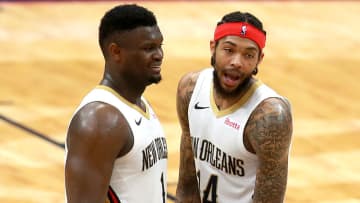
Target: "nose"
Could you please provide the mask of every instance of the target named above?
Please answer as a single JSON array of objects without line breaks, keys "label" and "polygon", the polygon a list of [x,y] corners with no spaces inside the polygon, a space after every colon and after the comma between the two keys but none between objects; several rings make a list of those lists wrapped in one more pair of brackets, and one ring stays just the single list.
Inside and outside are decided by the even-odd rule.
[{"label": "nose", "polygon": [[157,48],[154,54],[153,53],[153,58],[158,61],[161,61],[162,60],[164,55],[163,56],[163,52],[162,48]]},{"label": "nose", "polygon": [[231,60],[231,66],[238,68],[242,67],[242,58],[241,54],[234,54]]}]

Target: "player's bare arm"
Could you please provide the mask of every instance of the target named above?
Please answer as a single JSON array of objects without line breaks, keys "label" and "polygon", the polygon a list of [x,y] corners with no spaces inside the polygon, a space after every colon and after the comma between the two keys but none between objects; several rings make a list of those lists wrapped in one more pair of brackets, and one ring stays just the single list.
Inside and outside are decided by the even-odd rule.
[{"label": "player's bare arm", "polygon": [[288,164],[288,159],[292,133],[292,117],[289,102],[276,98],[269,98],[261,103],[252,114],[245,130],[245,134],[249,140],[253,149],[259,158],[259,167],[257,171],[253,201],[255,203],[279,203],[283,202],[285,194],[287,182]]},{"label": "player's bare arm", "polygon": [[190,133],[188,121],[188,107],[193,90],[195,86],[196,81],[199,74],[197,73],[189,73],[182,78],[179,83],[177,93],[177,111],[182,131],[181,137],[180,154],[180,158],[179,177],[176,194],[178,202],[183,203],[196,203],[200,202],[200,198],[199,194],[193,153],[192,149]]},{"label": "player's bare arm", "polygon": [[131,149],[133,141],[128,126],[121,113],[110,105],[99,102],[93,102],[83,107],[74,117],[70,124],[67,138],[68,156],[65,166],[65,175],[68,203],[86,202],[91,203],[105,202],[108,187],[115,159]]}]

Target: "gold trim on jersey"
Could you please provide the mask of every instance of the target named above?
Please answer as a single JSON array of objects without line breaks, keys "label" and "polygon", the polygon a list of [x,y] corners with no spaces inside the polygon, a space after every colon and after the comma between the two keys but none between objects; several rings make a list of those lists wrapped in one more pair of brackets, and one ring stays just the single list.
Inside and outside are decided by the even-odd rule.
[{"label": "gold trim on jersey", "polygon": [[130,107],[137,111],[145,117],[145,118],[150,119],[150,115],[147,103],[143,101],[145,105],[145,112],[139,107],[136,105],[132,103],[131,103],[123,97],[110,87],[103,85],[97,85],[96,88],[98,89],[102,89],[107,91],[111,93],[124,103]]},{"label": "gold trim on jersey", "polygon": [[246,103],[251,96],[252,96],[255,91],[262,83],[261,81],[255,81],[242,97],[234,104],[231,106],[225,109],[221,110],[219,110],[215,102],[215,100],[213,90],[214,92],[213,82],[212,82],[210,90],[210,101],[211,107],[214,113],[217,118],[230,114],[234,112],[238,109],[245,103]]}]

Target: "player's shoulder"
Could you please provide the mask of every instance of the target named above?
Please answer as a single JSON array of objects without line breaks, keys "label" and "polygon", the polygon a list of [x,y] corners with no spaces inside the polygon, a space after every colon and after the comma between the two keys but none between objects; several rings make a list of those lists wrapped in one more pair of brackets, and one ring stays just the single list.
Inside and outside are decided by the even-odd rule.
[{"label": "player's shoulder", "polygon": [[264,101],[260,103],[260,107],[265,108],[270,108],[276,111],[278,110],[278,111],[283,109],[288,110],[290,110],[290,103],[286,98],[279,96],[277,97],[270,97],[263,100]]},{"label": "player's shoulder", "polygon": [[189,72],[183,75],[179,81],[178,86],[178,91],[184,89],[193,89],[195,86],[196,82],[199,77],[200,73],[204,70],[198,70],[200,71],[195,71]]},{"label": "player's shoulder", "polygon": [[85,105],[77,111],[70,123],[67,134],[66,143],[68,149],[87,150],[91,148],[104,152],[113,153],[114,156],[120,156],[127,153],[133,145],[133,141],[132,132],[128,123],[119,110],[110,104],[98,101],[94,101]]},{"label": "player's shoulder", "polygon": [[190,97],[195,87],[196,83],[197,80],[201,72],[202,71],[196,71],[192,72],[189,72],[183,75],[179,81],[177,91],[177,96],[180,98],[186,98]]},{"label": "player's shoulder", "polygon": [[274,118],[270,120],[272,120],[287,119],[285,120],[291,121],[291,116],[292,118],[291,111],[291,107],[290,103],[286,98],[282,97],[269,97],[261,102],[256,108],[254,112],[259,116],[254,116],[257,117],[263,117]]},{"label": "player's shoulder", "polygon": [[108,133],[109,132],[102,132],[111,129],[117,129],[121,125],[128,125],[122,113],[118,109],[111,105],[103,102],[98,101],[94,101],[89,103],[85,105],[77,111],[70,123],[70,129],[77,134],[83,135],[87,135],[91,136],[91,135],[95,134],[99,135]]}]

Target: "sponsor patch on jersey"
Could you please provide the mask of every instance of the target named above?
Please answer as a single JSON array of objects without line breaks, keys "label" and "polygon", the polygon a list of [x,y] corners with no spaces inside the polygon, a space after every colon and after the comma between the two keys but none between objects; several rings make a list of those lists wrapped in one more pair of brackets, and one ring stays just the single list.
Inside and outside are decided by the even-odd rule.
[{"label": "sponsor patch on jersey", "polygon": [[229,118],[226,118],[224,122],[224,124],[233,128],[237,130],[239,130],[240,126],[240,124],[238,124],[238,123],[234,121]]}]

